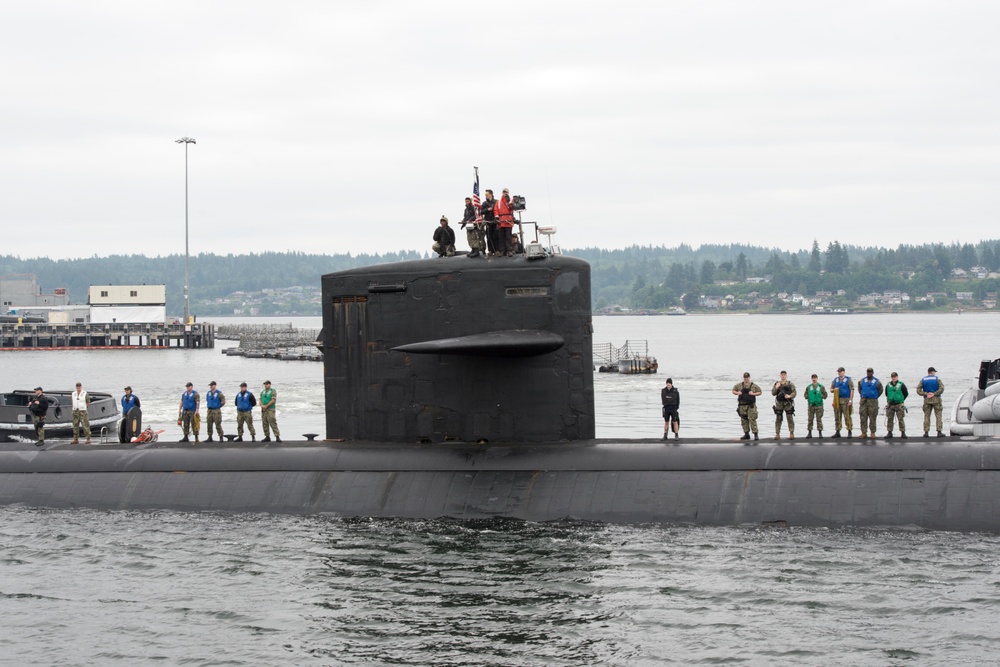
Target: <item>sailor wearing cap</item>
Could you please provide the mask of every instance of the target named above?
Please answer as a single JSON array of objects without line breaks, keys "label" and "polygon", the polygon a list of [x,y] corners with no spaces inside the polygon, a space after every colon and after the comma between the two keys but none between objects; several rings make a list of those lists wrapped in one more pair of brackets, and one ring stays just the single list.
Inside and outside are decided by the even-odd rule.
[{"label": "sailor wearing cap", "polygon": [[75,391],[71,395],[72,419],[73,439],[71,444],[79,444],[79,432],[82,424],[85,437],[85,444],[91,444],[91,430],[89,422],[89,412],[90,398],[88,392],[82,389],[82,382],[77,382],[75,386]]},{"label": "sailor wearing cap", "polygon": [[253,424],[252,409],[256,404],[256,399],[252,393],[247,390],[247,383],[243,381],[240,385],[240,390],[236,395],[235,400],[237,411],[237,436],[236,441],[243,442],[244,424],[248,427],[252,441],[255,441],[256,432]]},{"label": "sailor wearing cap", "polygon": [[831,382],[831,392],[833,396],[833,405],[835,421],[835,432],[833,438],[841,438],[841,425],[846,426],[848,438],[852,436],[853,421],[852,417],[853,401],[855,386],[851,377],[845,374],[845,368],[841,366],[837,370],[837,377]]},{"label": "sailor wearing cap", "polygon": [[942,402],[940,397],[944,390],[944,384],[936,375],[935,367],[929,367],[927,376],[921,379],[917,387],[917,393],[924,397],[923,410],[924,414],[923,427],[923,437],[929,437],[929,432],[931,415],[932,411],[935,416],[937,431],[937,437],[943,437]]},{"label": "sailor wearing cap", "polygon": [[439,257],[448,256],[454,256],[455,252],[455,236],[454,231],[449,226],[448,218],[444,215],[442,215],[439,222],[439,227],[434,231],[433,238],[434,243],[432,249],[437,253]]},{"label": "sailor wearing cap", "polygon": [[861,437],[874,439],[879,411],[878,399],[883,393],[883,385],[879,379],[874,376],[873,368],[868,367],[866,371],[866,376],[858,382],[858,392],[860,396],[859,412]]},{"label": "sailor wearing cap", "polygon": [[178,422],[178,426],[182,426],[183,432],[183,436],[180,442],[189,442],[189,433],[194,430],[195,442],[199,442],[200,419],[196,419],[200,405],[200,395],[193,388],[193,383],[188,382],[184,393],[182,394],[179,406]]},{"label": "sailor wearing cap", "polygon": [[756,398],[762,394],[760,386],[752,382],[748,371],[743,376],[743,381],[733,386],[732,393],[738,397],[738,405],[737,412],[740,417],[743,430],[742,440],[749,440],[752,430],[754,440],[759,440],[757,421],[758,413],[756,405]]},{"label": "sailor wearing cap", "polygon": [[270,435],[270,429],[274,431],[276,442],[282,442],[276,420],[275,408],[277,392],[271,388],[271,381],[264,381],[264,385],[261,395],[261,417],[264,433],[263,443],[271,440]]},{"label": "sailor wearing cap", "polygon": [[226,403],[226,397],[221,391],[217,390],[217,384],[214,380],[209,383],[210,390],[206,394],[207,420],[207,442],[213,442],[213,425],[218,434],[220,443],[224,440],[222,425],[222,416],[221,409]]},{"label": "sailor wearing cap", "polygon": [[46,416],[49,405],[48,399],[44,396],[42,388],[39,386],[34,389],[35,395],[31,397],[28,405],[28,409],[31,415],[36,432],[37,438],[35,445],[41,447],[44,443],[44,429]]},{"label": "sailor wearing cap", "polygon": [[139,397],[133,394],[131,386],[127,386],[123,388],[125,392],[121,399],[122,413],[123,417],[127,416],[132,407],[140,407],[140,402]]}]

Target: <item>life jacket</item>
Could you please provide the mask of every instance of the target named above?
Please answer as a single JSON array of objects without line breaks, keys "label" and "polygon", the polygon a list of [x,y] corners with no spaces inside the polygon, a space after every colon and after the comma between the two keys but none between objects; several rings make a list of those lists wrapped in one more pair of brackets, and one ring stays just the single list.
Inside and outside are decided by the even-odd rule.
[{"label": "life jacket", "polygon": [[901,404],[906,400],[903,391],[904,384],[901,382],[894,383],[896,384],[891,383],[885,386],[885,392],[887,400],[889,404]]},{"label": "life jacket", "polygon": [[878,390],[878,379],[873,376],[870,380],[867,376],[859,381],[859,392],[862,398],[873,399],[877,399],[879,395]]},{"label": "life jacket", "polygon": [[255,404],[254,398],[252,393],[248,391],[241,391],[236,396],[236,406],[238,411],[243,412],[249,412]]},{"label": "life jacket", "polygon": [[192,390],[192,391],[182,393],[182,402],[183,410],[188,411],[192,411],[196,410],[198,393]]},{"label": "life jacket", "polygon": [[504,228],[513,226],[513,216],[510,202],[502,198],[496,202],[495,211],[499,225],[499,226]]},{"label": "life jacket", "polygon": [[82,391],[78,393],[74,391],[71,395],[72,403],[72,410],[87,410],[88,395],[86,391]]},{"label": "life jacket", "polygon": [[[267,389],[262,391],[261,396],[261,402],[263,406],[268,406],[272,398],[275,394],[274,389]],[[269,406],[272,409],[276,406],[273,404]]]},{"label": "life jacket", "polygon": [[809,384],[806,389],[806,396],[808,405],[815,406],[821,406],[823,403],[823,389],[821,385],[817,384]]},{"label": "life jacket", "polygon": [[137,402],[137,398],[135,394],[127,396],[123,395],[121,399],[122,411],[123,415],[127,415],[130,409],[135,406]]},{"label": "life jacket", "polygon": [[221,399],[222,393],[218,390],[211,390],[206,393],[206,405],[208,409],[221,409]]},{"label": "life jacket", "polygon": [[921,379],[921,385],[925,393],[929,394],[938,391],[940,385],[938,378],[934,375],[928,375]]},{"label": "life jacket", "polygon": [[851,380],[850,376],[845,375],[842,380],[838,377],[833,380],[832,386],[834,390],[836,390],[841,398],[849,398],[851,394],[850,384]]},{"label": "life jacket", "polygon": [[661,391],[661,401],[664,408],[671,409],[676,409],[679,404],[679,394],[676,388],[669,389],[669,390],[664,387]]}]

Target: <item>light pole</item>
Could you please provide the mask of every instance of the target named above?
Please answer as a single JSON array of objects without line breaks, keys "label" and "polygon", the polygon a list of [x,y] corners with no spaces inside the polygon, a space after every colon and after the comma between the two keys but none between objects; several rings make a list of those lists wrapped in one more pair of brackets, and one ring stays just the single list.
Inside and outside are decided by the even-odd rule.
[{"label": "light pole", "polygon": [[185,152],[185,272],[184,295],[184,325],[189,324],[189,241],[188,208],[188,145],[197,143],[195,139],[186,136],[174,141],[175,143],[184,144]]}]

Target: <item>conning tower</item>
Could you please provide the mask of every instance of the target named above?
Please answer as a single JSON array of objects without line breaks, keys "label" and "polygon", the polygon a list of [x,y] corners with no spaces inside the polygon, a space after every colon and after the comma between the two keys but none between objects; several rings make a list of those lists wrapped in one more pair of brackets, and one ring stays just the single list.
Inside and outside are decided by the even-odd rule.
[{"label": "conning tower", "polygon": [[415,443],[451,441],[502,443],[531,443],[593,439],[594,415],[590,266],[583,260],[557,255],[528,260],[524,257],[483,259],[455,256],[368,267],[323,275],[323,350],[326,399],[326,435],[328,439]]}]

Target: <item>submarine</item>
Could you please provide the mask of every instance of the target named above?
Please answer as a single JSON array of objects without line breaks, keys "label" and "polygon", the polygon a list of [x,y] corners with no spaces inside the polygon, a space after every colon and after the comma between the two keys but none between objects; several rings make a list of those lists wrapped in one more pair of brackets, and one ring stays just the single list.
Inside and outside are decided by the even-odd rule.
[{"label": "submarine", "polygon": [[595,439],[590,266],[579,258],[538,252],[512,257],[441,257],[353,269],[322,276],[323,327],[320,339],[326,404],[324,440],[312,442],[197,444],[158,442],[87,447],[60,442],[38,449],[26,443],[6,443],[0,449],[0,504],[55,508],[257,512],[364,517],[553,520],[724,526],[899,527],[960,531],[1000,531],[1000,446],[988,436],[883,442],[875,447],[850,446],[850,440],[809,441],[823,447],[749,446],[730,440],[685,439],[676,445],[656,439]]}]

